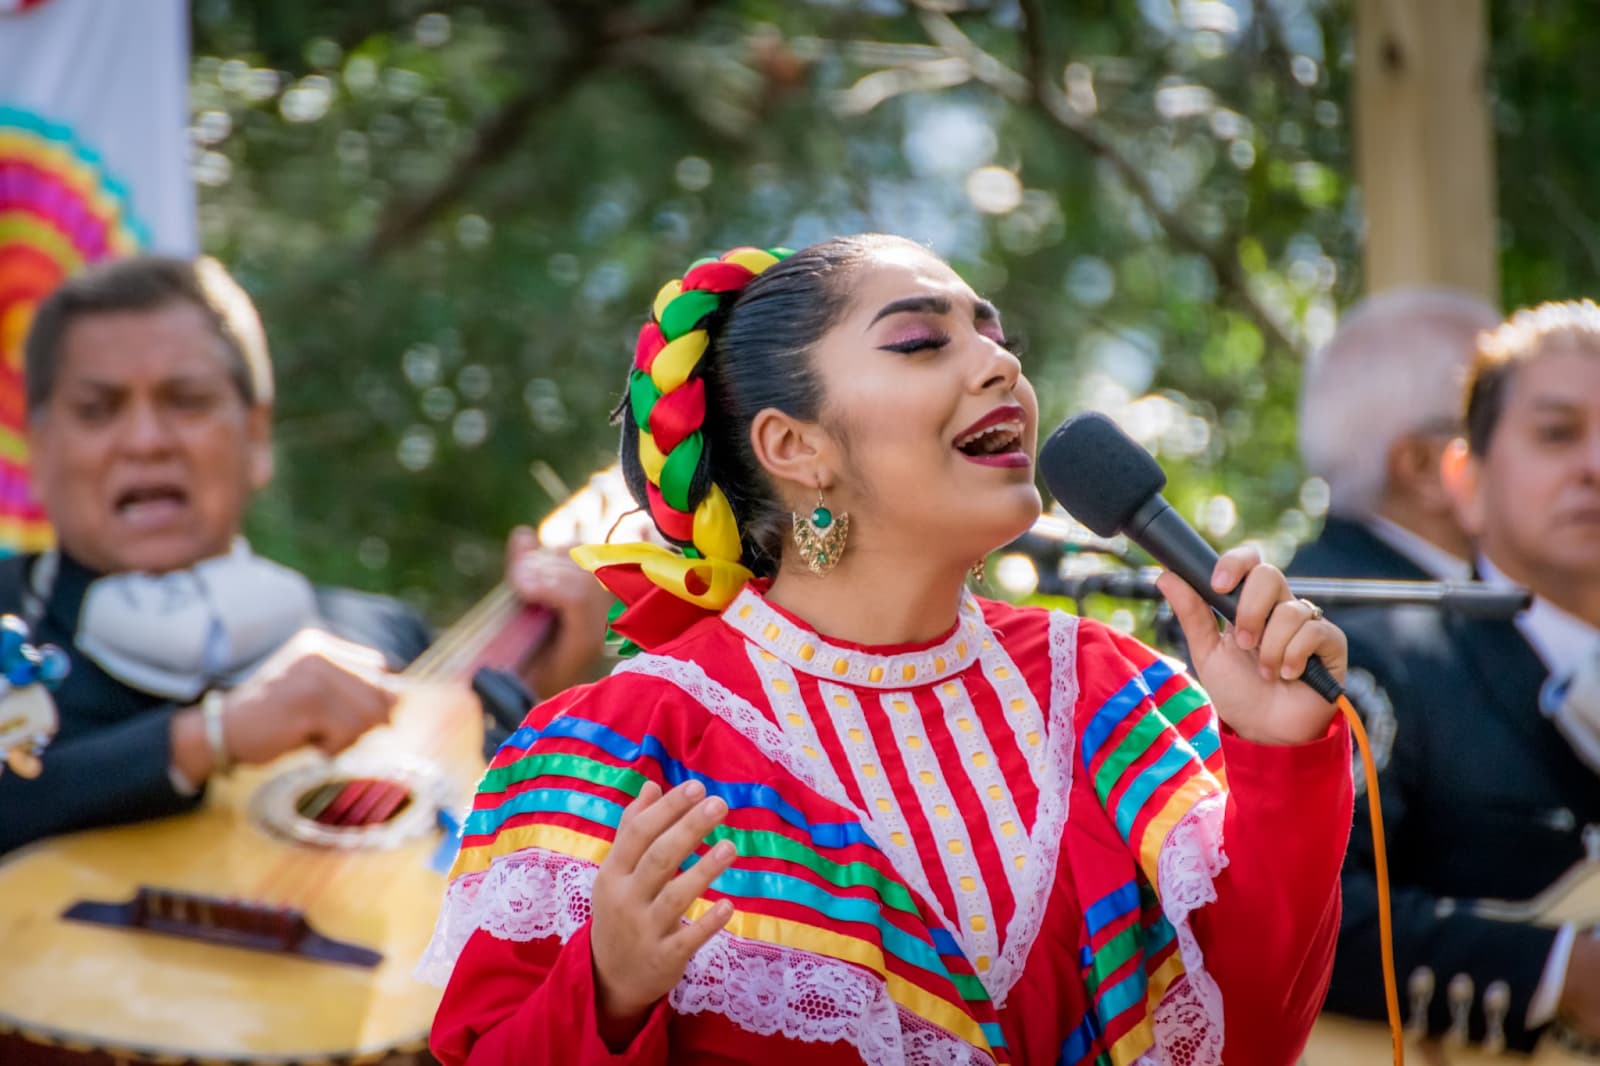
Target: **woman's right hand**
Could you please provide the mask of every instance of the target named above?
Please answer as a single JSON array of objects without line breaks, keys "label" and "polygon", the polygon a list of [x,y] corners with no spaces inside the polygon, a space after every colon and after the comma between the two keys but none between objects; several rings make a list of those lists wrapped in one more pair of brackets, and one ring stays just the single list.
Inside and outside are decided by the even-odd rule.
[{"label": "woman's right hand", "polygon": [[685,872],[678,869],[727,813],[726,803],[715,797],[707,799],[701,782],[690,780],[663,795],[655,782],[647,782],[623,812],[613,845],[599,868],[592,894],[591,952],[596,979],[602,1039],[615,1051],[629,1045],[655,1004],[679,982],[693,954],[730,920],[734,907],[722,899],[696,921],[686,925],[682,920],[688,908],[736,858],[733,843],[723,840]]}]

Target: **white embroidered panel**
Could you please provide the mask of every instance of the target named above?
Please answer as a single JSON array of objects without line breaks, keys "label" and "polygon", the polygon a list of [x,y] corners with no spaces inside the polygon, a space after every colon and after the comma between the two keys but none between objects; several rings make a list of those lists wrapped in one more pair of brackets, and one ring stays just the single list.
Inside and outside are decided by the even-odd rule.
[{"label": "white embroidered panel", "polygon": [[[930,888],[922,894],[946,930],[956,929],[937,896],[931,892],[931,885],[909,825],[890,785],[865,715],[853,690],[819,681],[819,691],[830,710],[829,717],[850,762],[856,784],[874,824],[869,830],[894,867],[910,883]],[[915,880],[910,879],[909,871],[915,871]]]},{"label": "white embroidered panel", "polygon": [[965,595],[959,611],[959,624],[951,636],[932,648],[895,655],[879,655],[832,643],[817,634],[794,624],[765,602],[761,596],[746,587],[721,615],[724,622],[755,644],[774,654],[793,668],[818,677],[862,687],[890,689],[930,683],[966,669],[977,657],[978,643],[970,636],[982,622],[981,608],[973,597]]},{"label": "white embroidered panel", "polygon": [[[876,843],[883,829],[851,799],[827,758],[812,760],[792,746],[777,726],[748,702],[708,676],[698,664],[665,656],[640,654],[618,666],[615,672],[643,673],[674,684],[753,743],[761,753],[783,767],[811,789],[855,815]],[[903,865],[894,863],[895,872],[935,910],[935,914],[949,928],[954,928],[939,911],[939,902],[920,864]],[[803,702],[796,700],[804,714]]]},{"label": "white embroidered panel", "polygon": [[[722,931],[700,948],[667,999],[677,1014],[717,1013],[747,1032],[818,1043],[845,1042],[854,1048],[868,1066],[994,1066],[992,1057],[892,1002],[882,977],[866,969],[821,955],[744,938]],[[448,890],[433,939],[418,970],[419,976],[442,985],[471,932],[481,929],[503,939],[523,942],[554,937],[566,944],[588,919],[597,866],[536,847],[495,859],[488,870],[458,879]]]},{"label": "white embroidered panel", "polygon": [[1035,788],[1043,791],[1046,753],[1044,741],[1046,735],[1045,722],[1038,703],[1020,670],[992,633],[985,632],[979,639],[979,656],[983,676],[993,688],[1020,750],[1026,757]]},{"label": "white embroidered panel", "polygon": [[965,684],[953,679],[935,687],[935,692],[944,712],[944,721],[960,755],[961,764],[983,808],[993,843],[1001,859],[1004,874],[1013,897],[1020,905],[1030,840],[1010,788],[1000,768],[997,756],[984,729]]},{"label": "white embroidered panel", "polygon": [[792,668],[771,653],[747,642],[746,647],[751,662],[761,680],[778,725],[787,739],[791,748],[816,767],[815,773],[828,775],[837,781],[837,775],[823,748],[810,713],[799,690],[799,684]]},{"label": "white embroidered panel", "polygon": [[985,984],[997,1009],[1003,1007],[1009,992],[1023,972],[1029,954],[1038,937],[1057,872],[1060,848],[1067,821],[1076,745],[1075,713],[1079,690],[1077,667],[1078,618],[1055,610],[1049,616],[1050,683],[1049,714],[1040,787],[1023,879],[1017,890],[1017,905],[1006,931],[1004,950]]},{"label": "white embroidered panel", "polygon": [[880,696],[883,712],[887,717],[932,833],[956,906],[958,926],[954,931],[982,981],[998,955],[999,941],[989,893],[973,849],[970,832],[946,780],[943,769],[930,744],[925,725],[912,692],[891,692]]}]

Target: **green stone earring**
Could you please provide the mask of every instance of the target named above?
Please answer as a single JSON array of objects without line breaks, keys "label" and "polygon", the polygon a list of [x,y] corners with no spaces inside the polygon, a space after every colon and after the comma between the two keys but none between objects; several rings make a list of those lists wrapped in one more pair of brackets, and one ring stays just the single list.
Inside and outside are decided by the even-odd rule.
[{"label": "green stone earring", "polygon": [[820,576],[831,570],[839,561],[843,553],[848,532],[849,516],[843,513],[836,515],[826,507],[819,486],[817,504],[809,516],[793,513],[793,538],[800,556],[812,572]]}]

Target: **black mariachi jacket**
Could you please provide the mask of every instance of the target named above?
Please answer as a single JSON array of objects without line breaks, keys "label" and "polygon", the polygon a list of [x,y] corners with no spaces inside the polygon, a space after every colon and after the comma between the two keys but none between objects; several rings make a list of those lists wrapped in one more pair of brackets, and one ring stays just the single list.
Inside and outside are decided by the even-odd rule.
[{"label": "black mariachi jacket", "polygon": [[[200,801],[175,789],[169,777],[169,722],[178,705],[129,687],[107,675],[75,647],[74,638],[86,589],[98,575],[63,554],[50,598],[33,632],[34,641],[55,643],[69,653],[73,669],[55,695],[60,720],[58,733],[45,752],[41,776],[30,780],[9,772],[0,776],[0,853],[44,837],[80,829],[146,820],[187,810]],[[314,592],[324,626],[336,635],[383,652],[393,668],[403,667],[430,644],[429,629],[417,613],[397,600],[348,590],[318,587]],[[0,560],[0,612],[21,613],[23,594],[36,556],[17,556]]]}]

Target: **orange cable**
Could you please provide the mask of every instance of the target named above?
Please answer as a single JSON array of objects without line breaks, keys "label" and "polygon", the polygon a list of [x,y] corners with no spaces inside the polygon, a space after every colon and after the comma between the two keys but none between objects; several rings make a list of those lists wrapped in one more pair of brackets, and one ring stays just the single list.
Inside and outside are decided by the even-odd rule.
[{"label": "orange cable", "polygon": [[1389,878],[1377,772],[1365,730],[1358,714],[1348,697],[1341,693],[1336,703],[1345,717],[1356,740],[1362,760],[1373,840],[1380,932],[1381,958],[1386,1002],[1395,1066],[1404,1066],[1403,1036],[1394,961]]}]

